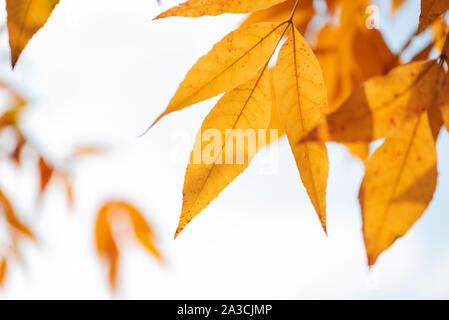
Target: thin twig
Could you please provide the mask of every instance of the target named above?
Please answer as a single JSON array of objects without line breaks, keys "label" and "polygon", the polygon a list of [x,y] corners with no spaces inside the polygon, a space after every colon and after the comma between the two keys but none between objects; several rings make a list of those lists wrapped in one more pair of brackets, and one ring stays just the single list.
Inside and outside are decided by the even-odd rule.
[{"label": "thin twig", "polygon": [[299,5],[300,0],[296,0],[296,2],[293,8],[290,16],[288,20],[287,21],[291,24],[293,22],[293,18]]},{"label": "thin twig", "polygon": [[439,58],[439,62],[440,66],[442,66],[444,62],[448,60],[447,53],[447,52],[449,45],[449,31],[448,34],[446,36],[445,42],[443,46],[442,51]]}]

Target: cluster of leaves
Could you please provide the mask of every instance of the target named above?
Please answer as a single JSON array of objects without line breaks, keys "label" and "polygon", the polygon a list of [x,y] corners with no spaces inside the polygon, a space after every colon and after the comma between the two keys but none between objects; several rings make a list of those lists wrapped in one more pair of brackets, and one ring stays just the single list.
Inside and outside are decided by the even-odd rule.
[{"label": "cluster of leaves", "polygon": [[[35,162],[39,178],[39,193],[41,197],[53,180],[64,188],[69,206],[73,207],[74,201],[73,196],[72,177],[67,168],[82,158],[103,153],[104,149],[93,146],[85,146],[77,148],[65,161],[63,165],[58,165],[46,158],[24,133],[20,126],[20,117],[27,105],[27,101],[11,86],[4,82],[0,82],[0,89],[7,94],[9,103],[4,112],[0,117],[0,134],[10,130],[13,134],[14,146],[10,151],[7,147],[5,153],[1,155],[0,161],[15,163],[19,168],[23,160]],[[123,232],[116,232],[113,227],[116,221],[122,222],[125,217],[131,222],[128,229],[132,229],[139,243],[158,260],[162,262],[162,257],[155,244],[155,235],[143,214],[131,204],[123,201],[111,200],[103,204],[97,214],[94,233],[97,252],[99,256],[109,268],[109,282],[112,289],[116,289],[119,254],[117,243],[123,236]],[[15,66],[21,53],[35,33],[44,26],[59,0],[6,0],[6,7],[8,16],[7,23],[11,53],[11,65]],[[19,246],[22,240],[27,239],[37,241],[37,237],[30,227],[23,223],[6,193],[0,189],[0,218],[4,218],[6,227],[9,233],[8,242],[1,246],[8,249],[0,253],[0,286],[4,281],[9,261],[20,256],[20,250]]]},{"label": "cluster of leaves", "polygon": [[[187,74],[165,111],[155,122],[167,115],[223,93],[222,97],[204,121],[199,134],[211,128],[221,131],[221,150],[226,150],[232,131],[250,129],[277,129],[288,138],[301,178],[324,229],[326,231],[326,192],[329,164],[325,142],[340,142],[365,163],[365,175],[359,194],[363,220],[363,229],[369,264],[374,264],[380,254],[408,231],[426,209],[436,188],[437,172],[437,156],[435,144],[444,122],[449,130],[449,99],[447,67],[448,27],[442,16],[449,8],[448,0],[421,0],[421,12],[418,29],[398,54],[392,53],[378,30],[366,27],[368,0],[327,0],[327,23],[319,30],[310,27],[310,23],[317,14],[313,0],[190,0],[159,15],[156,19],[178,16],[189,17],[216,16],[225,13],[251,13],[240,27],[215,45],[211,51],[200,59]],[[197,215],[231,182],[248,167],[255,154],[246,150],[238,150],[244,155],[245,163],[233,165],[223,164],[223,152],[216,154],[214,163],[188,164],[184,185],[182,213],[176,235]],[[12,65],[16,64],[20,54],[31,38],[46,22],[59,0],[6,0]],[[158,250],[141,239],[153,238],[151,229],[139,219],[134,207],[125,203],[114,201],[102,207],[97,218],[96,238],[98,251],[105,256],[110,266],[110,283],[114,286],[118,251],[110,226],[118,210],[127,215],[136,236],[143,246],[159,258]],[[401,62],[401,55],[415,37],[428,28],[433,29],[433,40],[408,63]],[[41,156],[39,163],[43,189],[54,171]],[[370,154],[370,142],[384,138],[382,146]],[[392,10],[396,12],[407,0],[392,0]],[[259,150],[280,137],[270,137],[258,143]],[[437,61],[428,59],[434,48],[441,53]],[[305,40],[303,34],[315,34],[317,38]],[[197,141],[194,148],[203,151],[202,141]],[[0,265],[0,277],[4,272],[4,260]],[[276,59],[274,67],[269,66]]]},{"label": "cluster of leaves", "polygon": [[[149,253],[161,263],[163,260],[162,256],[155,244],[156,240],[155,235],[151,227],[145,219],[142,213],[133,205],[123,201],[112,200],[105,203],[99,210],[95,225],[95,239],[97,252],[104,260],[109,269],[109,282],[113,290],[117,285],[117,273],[119,257],[119,249],[117,245],[117,241],[121,241],[126,237],[132,234],[139,244]],[[114,230],[114,223],[121,226],[118,231]],[[128,228],[124,229],[123,225],[128,224]]]},{"label": "cluster of leaves", "polygon": [[[65,188],[69,204],[72,204],[73,200],[71,179],[69,173],[65,170],[56,166],[45,158],[35,145],[34,146],[20,128],[20,116],[26,107],[27,102],[19,93],[6,83],[2,82],[0,86],[6,95],[6,101],[7,105],[4,112],[0,117],[0,135],[9,133],[12,137],[12,148],[7,148],[7,146],[2,146],[1,163],[11,162],[19,168],[22,164],[23,154],[26,154],[26,161],[33,161],[36,165],[39,177],[39,194],[43,195],[52,179],[57,180]],[[37,239],[33,231],[25,224],[21,220],[8,196],[6,191],[0,189],[0,202],[1,208],[0,215],[5,222],[6,228],[9,234],[9,243],[2,246],[6,248],[5,252],[0,253],[1,264],[0,265],[0,285],[2,284],[6,271],[8,261],[13,258],[19,256],[19,246],[22,241],[27,238],[34,241]]]},{"label": "cluster of leaves", "polygon": [[[316,14],[311,0],[271,0],[249,1],[223,0],[190,0],[159,15],[156,19],[178,16],[189,17],[214,16],[225,13],[252,13],[242,25],[219,42],[191,68],[165,110],[154,123],[167,115],[223,93],[224,94],[203,122],[199,135],[210,127],[221,131],[221,152],[217,152],[212,163],[189,163],[184,182],[182,213],[175,237],[197,215],[231,182],[247,168],[255,154],[241,149],[245,156],[245,164],[224,164],[222,157],[235,130],[278,128],[286,134],[303,183],[325,231],[326,229],[326,189],[329,165],[325,143],[330,141],[344,144],[365,163],[366,170],[359,196],[363,220],[363,229],[369,265],[373,265],[380,254],[408,231],[426,209],[436,188],[437,172],[437,156],[435,144],[444,120],[449,130],[449,79],[447,71],[447,26],[441,17],[449,8],[449,0],[422,0],[418,30],[398,54],[392,53],[378,30],[367,27],[369,0],[326,0],[328,23],[320,30],[309,30],[309,23]],[[401,55],[413,38],[431,26],[434,30],[434,42],[425,47],[410,63],[402,64]],[[370,155],[370,143],[379,139],[385,139],[381,147]],[[308,34],[317,34],[312,48],[302,35],[306,30]],[[433,48],[439,49],[441,54],[438,60],[427,60]],[[391,9],[396,10],[406,1],[394,1]],[[192,156],[196,148],[205,149],[197,139]],[[276,64],[270,70],[270,61]],[[275,55],[279,45],[279,55]]]}]

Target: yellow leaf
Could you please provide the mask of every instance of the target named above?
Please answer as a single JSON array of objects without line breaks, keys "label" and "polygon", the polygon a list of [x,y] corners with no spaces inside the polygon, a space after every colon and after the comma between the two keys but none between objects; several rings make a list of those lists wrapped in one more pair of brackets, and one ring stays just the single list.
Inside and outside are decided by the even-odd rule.
[{"label": "yellow leaf", "polygon": [[369,157],[370,151],[370,147],[368,143],[362,142],[355,142],[351,143],[346,143],[344,144],[347,149],[355,156],[361,160],[364,161]]},{"label": "yellow leaf", "polygon": [[0,261],[0,286],[2,286],[4,282],[7,268],[7,262],[6,258],[2,257]]},{"label": "yellow leaf", "polygon": [[354,142],[363,141],[368,142],[394,134],[398,130],[402,129],[407,123],[412,122],[424,111],[428,109],[435,101],[444,73],[443,69],[439,67],[437,61],[421,61],[399,66],[387,75],[370,79],[363,86],[356,90],[342,106],[335,112],[329,115],[324,122],[307,134],[303,141],[323,141]]},{"label": "yellow leaf", "polygon": [[[295,4],[296,0],[288,0],[267,9],[254,12],[242,23],[241,27],[261,22],[282,22],[288,20],[291,14],[293,8]],[[297,9],[293,18],[293,22],[300,32],[304,33],[309,23],[315,15],[316,11],[313,5],[313,0],[302,0],[299,6]]]},{"label": "yellow leaf", "polygon": [[[363,22],[366,20],[363,9],[369,4],[363,0],[355,3],[344,1],[339,27],[327,25],[318,33],[317,44],[314,50],[322,68],[328,95],[330,112],[337,110],[341,105],[360,84],[372,77],[384,74],[397,65],[398,59],[390,50],[379,31],[375,29],[367,29]],[[363,142],[344,144],[353,155],[364,161],[369,156],[369,145]],[[354,19],[354,11],[358,12],[358,19]]]},{"label": "yellow leaf", "polygon": [[6,7],[8,16],[7,21],[11,51],[11,56],[12,66],[14,67],[22,51],[36,32],[45,25],[54,8],[59,2],[59,0],[6,0]]},{"label": "yellow leaf", "polygon": [[[329,99],[329,104],[331,111],[337,110],[353,91],[356,88],[363,82],[372,77],[382,75],[397,65],[397,59],[389,49],[378,30],[366,30],[362,29],[357,25],[353,25],[350,30],[340,27],[325,26],[319,33],[316,46],[314,50],[322,68]],[[370,61],[369,65],[365,61]]]},{"label": "yellow leaf", "polygon": [[437,139],[438,141],[439,134],[443,125],[443,120],[442,115],[440,109],[441,105],[435,104],[431,106],[431,107],[427,112],[428,114],[429,122],[433,137],[436,143]]},{"label": "yellow leaf", "polygon": [[427,113],[423,113],[419,120],[409,125],[396,135],[386,139],[383,145],[375,151],[371,158],[367,161],[365,175],[360,191],[359,197],[363,219],[363,230],[369,265],[373,265],[381,253],[391,246],[396,239],[404,235],[422,215],[433,197],[437,181],[437,156],[435,144],[429,124]]},{"label": "yellow leaf", "polygon": [[[446,22],[444,18],[439,18],[434,22],[432,26],[434,39],[435,39],[435,46],[442,54],[442,52],[446,38],[449,32],[449,26]],[[448,48],[445,54],[447,55],[449,52],[449,48]]]},{"label": "yellow leaf", "polygon": [[449,9],[449,0],[421,0],[421,12],[420,16],[419,21],[418,33],[422,32],[425,29],[447,10]]},{"label": "yellow leaf", "polygon": [[243,1],[227,0],[189,0],[164,12],[155,18],[156,19],[171,17],[175,16],[192,17],[211,16],[215,16],[227,13],[249,13],[258,10],[265,9],[287,0],[247,0]]},{"label": "yellow leaf", "polygon": [[370,15],[368,7],[371,3],[370,0],[340,0],[341,4],[340,23],[340,27],[343,28],[346,32],[351,31],[352,27],[365,28],[366,30],[366,24]]},{"label": "yellow leaf", "polygon": [[[271,94],[271,108],[270,121],[267,129],[267,133],[265,139],[265,141],[261,142],[262,144],[266,143],[268,145],[275,142],[282,137],[285,133],[280,119],[279,110],[277,106],[276,96],[275,92],[274,83],[274,68],[270,68],[269,71],[270,88]],[[271,130],[277,130],[277,134],[274,138],[271,134]]]},{"label": "yellow leaf", "polygon": [[[349,61],[352,63],[351,69],[353,70],[351,76],[354,82],[353,84],[353,88],[358,87],[363,82],[372,77],[386,74],[393,68],[398,65],[398,57],[393,54],[386,43],[378,29],[369,29],[363,28],[354,30],[352,44],[351,42],[353,58]],[[370,63],[365,62],[370,61]]]},{"label": "yellow leaf", "polygon": [[[175,237],[183,230],[188,223],[206,207],[231,182],[246,169],[257,151],[258,147],[255,142],[258,129],[266,129],[270,120],[270,88],[267,64],[254,78],[224,95],[205,119],[198,134],[186,173],[184,183],[182,211]],[[248,141],[247,146],[239,137],[243,139],[246,133]],[[202,143],[202,140],[211,142],[207,144]]]},{"label": "yellow leaf", "polygon": [[328,109],[325,85],[320,65],[308,44],[298,31],[292,26],[291,34],[281,49],[275,69],[274,81],[280,117],[294,155],[301,178],[318,215],[324,230],[326,230],[326,189],[329,165],[326,146],[322,143],[315,143],[297,144],[303,135],[320,122]]},{"label": "yellow leaf", "polygon": [[253,25],[239,29],[231,33],[218,43],[214,47],[211,51],[197,62],[188,73],[186,77],[179,87],[164,113],[159,116],[153,124],[157,123],[162,117],[172,112],[177,111],[196,103],[210,98],[232,89],[253,77],[261,66],[265,64],[272,54],[283,31],[284,24],[270,23],[266,22]]}]

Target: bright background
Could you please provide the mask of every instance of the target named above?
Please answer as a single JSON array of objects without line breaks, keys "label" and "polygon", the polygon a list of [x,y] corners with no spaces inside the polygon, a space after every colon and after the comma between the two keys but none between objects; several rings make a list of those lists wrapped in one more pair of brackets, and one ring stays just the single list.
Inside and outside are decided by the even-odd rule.
[{"label": "bright background", "polygon": [[[60,161],[77,145],[94,143],[110,147],[107,155],[86,160],[71,169],[75,175],[75,208],[70,212],[66,207],[64,195],[55,184],[36,208],[36,175],[32,166],[19,171],[0,165],[0,186],[9,190],[24,220],[33,227],[40,239],[39,244],[25,245],[22,263],[12,264],[4,288],[0,289],[0,299],[23,298],[143,298],[147,299],[192,298],[278,299],[283,298],[449,298],[449,234],[446,229],[449,224],[449,141],[447,132],[442,133],[439,142],[439,185],[432,204],[412,230],[381,257],[373,270],[368,269],[363,245],[357,193],[363,173],[362,163],[350,156],[344,148],[330,144],[330,176],[328,190],[328,239],[324,234],[300,180],[285,137],[278,146],[279,164],[276,174],[262,175],[259,164],[252,165],[188,226],[177,240],[172,240],[181,208],[183,179],[194,135],[216,98],[167,117],[143,138],[136,138],[166,106],[178,85],[194,62],[242,20],[242,15],[228,15],[212,18],[190,19],[176,18],[152,22],[154,16],[178,1],[163,0],[162,7],[152,0],[62,0],[45,28],[30,42],[14,72],[9,71],[6,34],[1,35],[0,77],[12,82],[26,94],[32,104],[24,117],[24,129],[51,160]],[[119,290],[114,296],[108,288],[105,270],[94,252],[93,227],[95,213],[101,203],[112,196],[132,201],[142,209],[157,231],[160,247],[168,263],[162,266],[136,245],[122,248]],[[389,12],[390,1],[378,1],[381,11],[381,29],[392,49],[397,51],[415,29],[419,14],[419,0],[412,0],[393,18]]]}]

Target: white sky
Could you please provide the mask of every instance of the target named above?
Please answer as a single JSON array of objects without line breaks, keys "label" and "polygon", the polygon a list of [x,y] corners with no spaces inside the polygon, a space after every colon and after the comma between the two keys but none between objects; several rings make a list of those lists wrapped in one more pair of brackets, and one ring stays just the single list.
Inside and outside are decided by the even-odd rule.
[{"label": "white sky", "polygon": [[[18,173],[0,166],[1,187],[10,191],[25,220],[35,228],[41,242],[25,246],[23,263],[12,265],[4,288],[0,290],[0,299],[19,298],[236,298],[449,298],[449,252],[448,213],[449,165],[449,140],[446,132],[440,136],[439,185],[434,200],[424,216],[409,233],[380,258],[373,270],[367,270],[357,195],[363,172],[363,166],[341,147],[330,145],[331,170],[328,191],[328,239],[323,233],[300,180],[288,144],[282,139],[279,148],[279,171],[272,175],[262,175],[257,165],[253,165],[190,224],[175,242],[173,237],[180,211],[184,173],[194,135],[216,98],[165,118],[143,139],[136,138],[165,107],[185,74],[195,61],[241,21],[241,15],[199,19],[174,19],[152,22],[153,16],[177,2],[164,0],[161,8],[152,0],[62,0],[47,25],[31,42],[13,74],[8,70],[6,49],[0,51],[2,78],[12,81],[26,93],[32,103],[25,117],[25,129],[50,158],[60,162],[75,145],[97,143],[111,146],[109,155],[82,162],[74,168],[76,205],[72,213],[66,209],[63,194],[54,185],[37,210],[33,201],[35,181],[32,166]],[[166,266],[160,266],[136,245],[122,249],[119,290],[116,296],[110,295],[106,275],[94,252],[93,223],[95,212],[103,200],[112,197],[129,199],[142,209],[157,231],[161,248],[168,262]],[[385,14],[390,1],[382,1],[381,30],[389,32],[387,40],[397,49],[413,31],[419,14],[419,0],[410,0],[394,22]],[[1,48],[7,48],[4,35]]]}]

